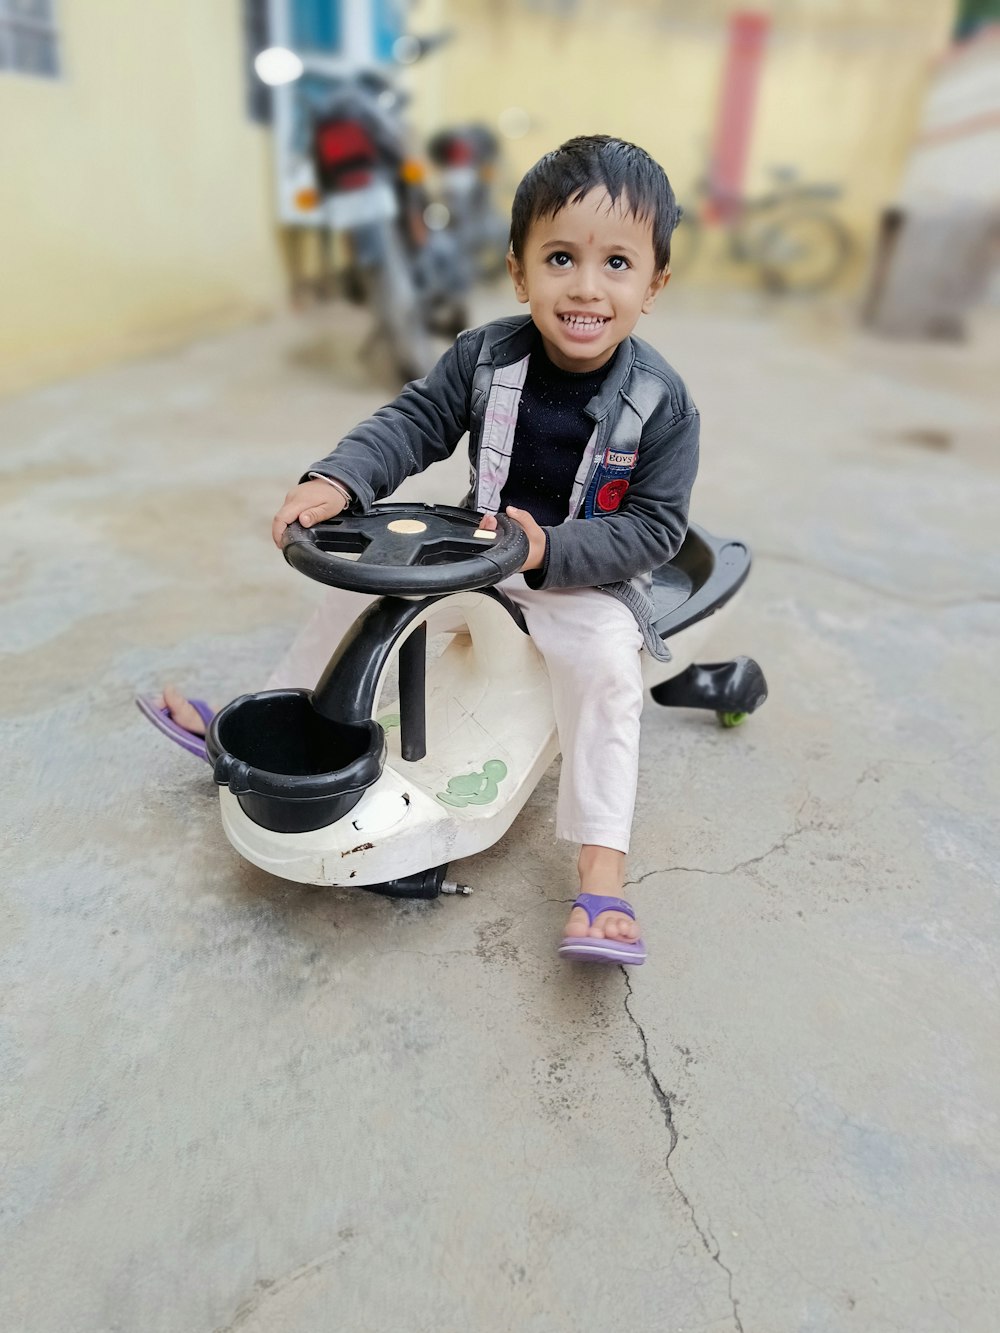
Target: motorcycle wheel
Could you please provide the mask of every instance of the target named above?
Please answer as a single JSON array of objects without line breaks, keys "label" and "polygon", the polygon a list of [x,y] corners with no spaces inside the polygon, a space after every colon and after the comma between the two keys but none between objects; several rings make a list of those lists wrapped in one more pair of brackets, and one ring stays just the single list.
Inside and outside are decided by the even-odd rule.
[{"label": "motorcycle wheel", "polygon": [[386,234],[381,260],[373,276],[373,299],[376,315],[388,341],[395,369],[404,381],[421,378],[428,373],[435,359],[424,314],[412,276],[408,257],[397,229],[391,226]]}]

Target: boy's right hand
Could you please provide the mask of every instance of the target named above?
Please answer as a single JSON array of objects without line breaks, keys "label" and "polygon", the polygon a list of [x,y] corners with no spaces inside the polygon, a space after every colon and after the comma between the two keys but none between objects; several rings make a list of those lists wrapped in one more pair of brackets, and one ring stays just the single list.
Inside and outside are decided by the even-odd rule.
[{"label": "boy's right hand", "polygon": [[272,537],[275,544],[280,550],[282,534],[291,522],[297,521],[305,527],[310,527],[319,522],[335,517],[345,509],[348,502],[338,489],[322,480],[313,479],[293,487],[287,494],[284,502],[275,515],[272,524]]}]

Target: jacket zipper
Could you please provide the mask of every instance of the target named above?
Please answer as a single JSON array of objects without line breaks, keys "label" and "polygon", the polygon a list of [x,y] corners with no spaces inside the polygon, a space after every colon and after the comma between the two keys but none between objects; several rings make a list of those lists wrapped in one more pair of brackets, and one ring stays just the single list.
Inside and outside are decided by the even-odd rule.
[{"label": "jacket zipper", "polygon": [[570,515],[571,518],[578,518],[585,505],[591,483],[599,467],[604,448],[601,438],[603,420],[595,423],[596,438],[594,451],[589,470],[582,488],[580,498],[575,512]]}]

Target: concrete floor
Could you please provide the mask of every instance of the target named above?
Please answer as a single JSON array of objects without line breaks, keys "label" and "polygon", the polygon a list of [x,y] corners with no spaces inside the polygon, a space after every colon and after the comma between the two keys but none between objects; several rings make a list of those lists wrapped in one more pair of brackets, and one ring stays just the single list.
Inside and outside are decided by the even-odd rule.
[{"label": "concrete floor", "polygon": [[[357,317],[325,311],[252,329],[2,403],[4,809],[13,817],[2,854],[3,1019],[0,1040],[0,1327],[7,1333],[611,1333],[842,1333],[992,1333],[999,1325],[1000,1246],[998,709],[992,684],[1000,610],[998,396],[987,324],[968,348],[891,346],[858,336],[838,311],[766,310],[747,300],[702,305],[673,291],[645,330],[685,375],[704,416],[704,460],[693,515],[712,530],[750,540],[757,565],[714,656],[750,652],[767,670],[772,698],[740,731],[722,732],[710,717],[647,707],[631,881],[652,956],[641,971],[571,969],[554,956],[573,881],[573,851],[552,842],[555,769],[497,848],[457,867],[476,895],[427,905],[290,886],[240,862],[224,840],[207,771],[155,735],[131,705],[132,693],[171,676],[217,702],[259,684],[316,594],[273,553],[266,528],[285,487],[388,391],[351,353]],[[423,478],[415,494],[458,495],[462,466]],[[486,295],[479,315],[510,306]]]}]

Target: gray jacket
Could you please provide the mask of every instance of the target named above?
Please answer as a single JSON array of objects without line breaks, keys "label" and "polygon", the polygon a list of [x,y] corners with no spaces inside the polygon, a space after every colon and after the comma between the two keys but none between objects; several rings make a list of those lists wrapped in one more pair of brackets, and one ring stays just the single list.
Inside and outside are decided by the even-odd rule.
[{"label": "gray jacket", "polygon": [[[549,547],[545,567],[524,575],[530,586],[543,588],[598,587],[628,604],[642,629],[646,648],[663,661],[670,655],[652,628],[651,573],[675,554],[685,535],[690,494],[697,470],[699,417],[679,376],[648,343],[631,336],[619,344],[602,385],[585,410],[595,424],[573,486],[567,521],[545,529]],[[529,316],[516,316],[463,332],[426,377],[407,385],[397,398],[354,428],[329,455],[306,472],[335,478],[349,487],[362,511],[394,491],[406,477],[450,455],[468,430],[472,488],[463,503],[482,512],[496,512],[507,475],[520,395],[537,332]]]}]

